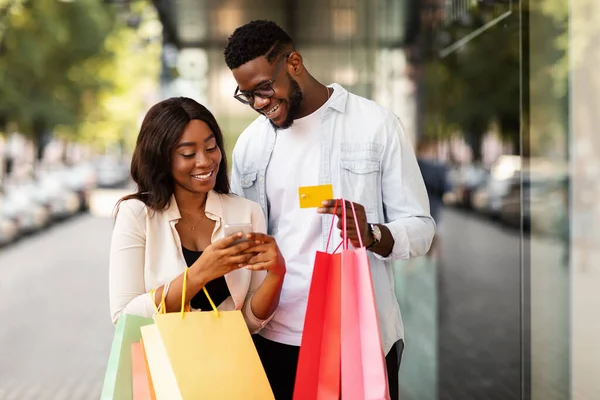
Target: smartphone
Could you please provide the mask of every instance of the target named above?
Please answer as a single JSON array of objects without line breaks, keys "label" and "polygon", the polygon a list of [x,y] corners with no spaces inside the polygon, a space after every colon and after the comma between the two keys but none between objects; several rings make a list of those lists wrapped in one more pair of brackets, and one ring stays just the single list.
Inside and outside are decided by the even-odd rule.
[{"label": "smartphone", "polygon": [[243,224],[228,224],[224,226],[225,236],[229,236],[242,231],[243,237],[235,241],[232,246],[237,244],[248,240],[245,236],[253,231],[252,224],[248,223]]}]

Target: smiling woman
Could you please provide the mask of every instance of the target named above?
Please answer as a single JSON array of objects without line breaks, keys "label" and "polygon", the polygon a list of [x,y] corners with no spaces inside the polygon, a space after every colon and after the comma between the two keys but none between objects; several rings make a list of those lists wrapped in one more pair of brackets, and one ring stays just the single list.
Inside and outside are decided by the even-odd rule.
[{"label": "smiling woman", "polygon": [[192,193],[206,193],[214,188],[219,170],[219,166],[222,160],[222,153],[220,148],[217,144],[216,137],[208,124],[200,120],[192,120],[187,125],[179,142],[176,147],[172,156],[172,164],[173,178],[175,182],[175,194],[178,198],[178,192],[182,190],[186,190]]},{"label": "smiling woman", "polygon": [[[216,150],[220,159],[216,164],[212,187],[204,187],[204,193],[213,190],[218,193],[226,194],[230,192],[227,174],[227,161],[224,149],[223,136],[216,120],[210,111],[192,99],[181,97],[165,100],[153,106],[148,112],[142,124],[132,159],[131,174],[138,187],[136,193],[126,197],[140,200],[152,209],[164,209],[177,188],[186,187],[185,180],[178,182],[175,176],[180,177],[180,169],[185,165],[196,170],[196,174],[200,174],[207,161],[207,155]],[[191,184],[191,168],[187,173],[187,185]],[[184,163],[187,157],[188,164]]]},{"label": "smiling woman", "polygon": [[[180,97],[165,100],[152,107],[144,118],[132,158],[131,175],[137,186],[136,192],[118,201],[110,255],[110,304],[113,323],[124,313],[152,317],[164,294],[166,312],[179,310],[183,301],[190,304],[192,310],[211,310],[211,298],[220,310],[241,310],[251,332],[259,331],[270,318],[277,306],[286,269],[285,264],[274,239],[266,234],[265,217],[259,204],[230,194],[226,160],[222,133],[212,113],[192,99]],[[238,232],[226,236],[225,225],[250,224],[253,232],[247,234],[247,241],[236,242],[243,235]],[[186,267],[188,271],[186,291],[182,291]]]}]

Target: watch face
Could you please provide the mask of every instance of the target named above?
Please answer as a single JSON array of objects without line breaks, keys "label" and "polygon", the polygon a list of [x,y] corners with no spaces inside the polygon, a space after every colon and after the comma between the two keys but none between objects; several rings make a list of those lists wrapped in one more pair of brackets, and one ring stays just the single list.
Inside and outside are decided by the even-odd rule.
[{"label": "watch face", "polygon": [[371,225],[373,236],[376,241],[380,241],[381,239],[381,231],[378,225]]}]

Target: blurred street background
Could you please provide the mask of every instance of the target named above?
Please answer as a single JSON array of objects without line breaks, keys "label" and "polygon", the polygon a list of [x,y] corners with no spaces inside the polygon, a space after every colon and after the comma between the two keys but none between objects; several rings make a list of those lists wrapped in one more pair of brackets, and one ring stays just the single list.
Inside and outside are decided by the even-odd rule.
[{"label": "blurred street background", "polygon": [[490,399],[583,400],[600,398],[600,318],[600,263],[600,136],[595,132],[600,124],[600,71],[600,2],[593,0],[176,0],[0,0],[0,326],[0,400],[98,399],[114,329],[108,313],[108,257],[114,203],[133,189],[128,167],[141,120],[150,105],[170,96],[189,96],[206,105],[216,116],[225,135],[228,155],[241,132],[257,115],[232,98],[236,84],[222,57],[227,37],[235,28],[253,19],[274,19],[291,35],[311,72],[323,83],[338,83],[393,110],[402,119],[417,154],[439,231],[428,256],[395,263],[395,287],[405,323],[406,347],[400,372],[402,400]]}]

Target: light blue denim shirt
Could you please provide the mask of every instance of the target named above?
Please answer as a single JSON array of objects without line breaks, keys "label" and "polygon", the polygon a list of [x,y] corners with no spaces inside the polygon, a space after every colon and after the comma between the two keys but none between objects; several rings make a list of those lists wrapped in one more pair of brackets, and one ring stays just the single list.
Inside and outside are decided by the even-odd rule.
[{"label": "light blue denim shirt", "polygon": [[[401,315],[394,291],[393,271],[391,261],[424,255],[429,249],[435,230],[435,223],[430,214],[428,197],[411,142],[406,136],[402,122],[391,111],[372,101],[350,93],[338,84],[331,84],[334,91],[323,113],[319,184],[333,184],[334,196],[364,205],[368,222],[386,225],[394,238],[395,243],[390,255],[386,258],[369,252],[373,283],[378,309],[384,352],[388,353],[393,344],[404,337]],[[276,132],[264,116],[259,116],[240,136],[233,152],[232,174],[231,183],[233,192],[260,204],[268,221],[269,215],[265,177],[275,142]],[[325,248],[332,216],[322,216],[322,252]],[[288,190],[297,191],[295,186]]]}]

